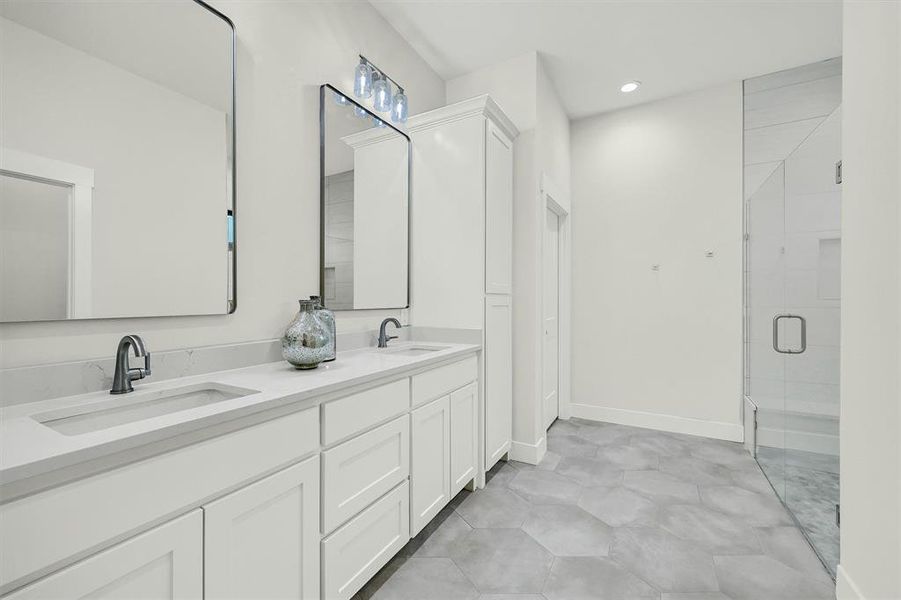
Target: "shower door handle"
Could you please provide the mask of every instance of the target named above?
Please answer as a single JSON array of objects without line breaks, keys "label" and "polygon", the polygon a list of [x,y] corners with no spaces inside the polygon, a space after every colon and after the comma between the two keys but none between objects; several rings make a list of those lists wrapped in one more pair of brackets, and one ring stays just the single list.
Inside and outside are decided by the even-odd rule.
[{"label": "shower door handle", "polygon": [[[786,354],[800,354],[806,351],[807,343],[807,325],[806,320],[803,316],[785,313],[776,315],[773,320],[773,347],[776,352]],[[801,326],[801,346],[798,350],[788,349],[782,349],[779,344],[779,321],[783,319],[799,319]]]}]

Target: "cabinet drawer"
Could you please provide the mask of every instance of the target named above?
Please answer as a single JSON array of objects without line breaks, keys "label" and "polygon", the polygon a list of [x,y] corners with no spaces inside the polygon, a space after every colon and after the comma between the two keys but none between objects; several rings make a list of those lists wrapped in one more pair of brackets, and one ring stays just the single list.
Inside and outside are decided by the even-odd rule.
[{"label": "cabinet drawer", "polygon": [[414,407],[419,406],[431,400],[436,399],[464,386],[478,378],[478,365],[476,357],[472,357],[413,376],[412,381],[412,402]]},{"label": "cabinet drawer", "polygon": [[323,421],[323,445],[331,445],[408,410],[410,405],[409,378],[367,390],[324,404],[322,409]]},{"label": "cabinet drawer", "polygon": [[0,506],[0,557],[0,592],[15,587],[96,550],[109,541],[122,538],[147,524],[167,518],[225,490],[256,478],[261,474],[297,460],[317,449],[319,442],[319,413],[317,408],[310,408],[261,423],[7,503]]},{"label": "cabinet drawer", "polygon": [[409,484],[404,482],[345,525],[323,540],[321,553],[323,564],[322,599],[327,600],[348,600],[404,546],[409,539]]},{"label": "cabinet drawer", "polygon": [[397,419],[328,450],[322,453],[323,495],[323,533],[327,533],[360,511],[409,476],[409,416],[405,415]]}]

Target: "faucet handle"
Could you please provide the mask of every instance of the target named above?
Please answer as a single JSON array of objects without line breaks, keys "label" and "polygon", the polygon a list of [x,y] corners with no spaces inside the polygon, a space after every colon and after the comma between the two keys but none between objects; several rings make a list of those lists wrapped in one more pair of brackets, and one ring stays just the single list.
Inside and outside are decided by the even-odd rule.
[{"label": "faucet handle", "polygon": [[142,379],[151,375],[151,368],[150,353],[146,352],[144,355],[144,368],[130,368],[128,372],[130,380]]}]

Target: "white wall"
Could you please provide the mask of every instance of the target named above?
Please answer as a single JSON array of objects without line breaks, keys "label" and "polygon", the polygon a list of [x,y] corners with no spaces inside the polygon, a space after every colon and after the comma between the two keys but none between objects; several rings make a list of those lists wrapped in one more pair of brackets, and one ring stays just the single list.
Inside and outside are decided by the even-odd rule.
[{"label": "white wall", "polygon": [[[444,105],[444,83],[367,2],[359,1],[335,3],[296,3],[218,2],[213,3],[235,21],[238,41],[237,168],[238,290],[238,313],[229,316],[141,319],[0,325],[0,366],[8,367],[109,356],[122,333],[141,333],[154,351],[279,337],[296,311],[297,298],[317,293],[319,282],[319,160],[318,85],[329,80],[342,89],[350,89],[358,52],[365,54],[406,86],[414,113]],[[405,317],[404,311],[368,311],[339,314],[338,326],[342,332],[370,329],[387,315]]]},{"label": "white wall", "polygon": [[538,159],[542,171],[553,181],[561,196],[560,201],[568,204],[571,191],[571,153],[570,122],[553,83],[548,76],[542,60],[539,58],[537,73],[537,96],[536,107],[539,138],[537,142]]},{"label": "white wall", "polygon": [[872,600],[901,598],[901,393],[901,207],[901,4],[886,2],[844,2],[843,156],[841,430],[841,562],[838,572],[837,595],[840,600],[855,598]]},{"label": "white wall", "polygon": [[535,93],[538,57],[533,51],[446,81],[446,96],[448,104],[485,94],[490,95],[521,132],[533,129],[536,124],[537,111]]},{"label": "white wall", "polygon": [[573,221],[573,415],[736,440],[740,439],[742,319],[741,239],[742,235],[741,159],[742,137],[741,84],[737,82],[574,122],[572,127]]}]

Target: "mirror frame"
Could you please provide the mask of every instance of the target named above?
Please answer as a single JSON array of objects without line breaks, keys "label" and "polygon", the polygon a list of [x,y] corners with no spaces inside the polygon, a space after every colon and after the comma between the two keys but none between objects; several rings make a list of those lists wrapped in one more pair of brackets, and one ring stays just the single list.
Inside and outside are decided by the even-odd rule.
[{"label": "mirror frame", "polygon": [[406,300],[406,306],[396,306],[376,307],[361,309],[341,309],[345,310],[397,310],[410,308],[411,288],[411,247],[412,221],[410,217],[412,210],[412,144],[411,139],[407,133],[397,128],[382,116],[374,112],[358,102],[350,95],[338,89],[332,85],[327,83],[320,86],[320,108],[319,112],[320,146],[320,242],[319,246],[320,254],[320,278],[319,293],[322,305],[328,308],[325,298],[325,244],[326,236],[325,213],[325,165],[326,93],[331,92],[347,99],[349,108],[359,108],[370,116],[380,120],[388,127],[406,139],[408,152],[407,161],[407,246],[406,259],[407,263]]}]

